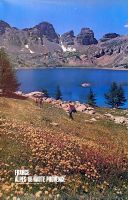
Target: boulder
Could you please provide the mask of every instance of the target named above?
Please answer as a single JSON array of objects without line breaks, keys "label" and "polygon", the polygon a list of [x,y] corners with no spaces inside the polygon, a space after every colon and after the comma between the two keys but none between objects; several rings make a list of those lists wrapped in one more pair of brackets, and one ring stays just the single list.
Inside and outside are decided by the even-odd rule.
[{"label": "boulder", "polygon": [[90,107],[87,107],[88,112],[89,111],[94,110],[94,108],[89,106]]},{"label": "boulder", "polygon": [[33,92],[26,94],[26,97],[32,98],[30,97],[38,98],[42,97],[43,98],[45,94],[41,92],[37,91]]},{"label": "boulder", "polygon": [[49,124],[53,126],[58,126],[58,123],[53,122],[51,123]]},{"label": "boulder", "polygon": [[45,102],[50,103],[52,103],[53,99],[51,98],[47,98],[45,101]]},{"label": "boulder", "polygon": [[81,104],[80,106],[76,107],[76,110],[80,112],[82,112],[86,110],[88,108],[86,106]]},{"label": "boulder", "polygon": [[96,114],[95,113],[95,111],[94,110],[90,110],[88,111],[87,109],[86,113],[90,115]]},{"label": "boulder", "polygon": [[127,122],[127,118],[118,116],[117,115],[114,119],[115,123],[120,124],[125,124]]},{"label": "boulder", "polygon": [[84,121],[87,123],[93,123],[93,121],[87,120]]},{"label": "boulder", "polygon": [[94,122],[98,121],[94,118],[93,117],[90,121]]},{"label": "boulder", "polygon": [[15,94],[20,95],[25,95],[22,91],[19,91],[15,92]]},{"label": "boulder", "polygon": [[115,117],[111,114],[109,113],[105,113],[107,114],[104,114],[104,116],[113,120],[114,118]]}]

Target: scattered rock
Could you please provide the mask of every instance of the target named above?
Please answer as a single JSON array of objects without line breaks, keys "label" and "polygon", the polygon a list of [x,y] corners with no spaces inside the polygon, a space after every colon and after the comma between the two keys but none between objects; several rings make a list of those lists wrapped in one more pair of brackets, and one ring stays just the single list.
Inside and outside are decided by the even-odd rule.
[{"label": "scattered rock", "polygon": [[90,115],[94,115],[95,113],[95,111],[94,110],[90,110],[85,112]]},{"label": "scattered rock", "polygon": [[89,120],[85,120],[86,123],[93,123],[93,121]]},{"label": "scattered rock", "polygon": [[127,125],[128,123],[128,118],[121,116],[114,116],[111,114],[110,113],[106,113],[104,116],[110,119],[116,123],[117,124],[123,124]]},{"label": "scattered rock", "polygon": [[87,110],[87,106],[81,104],[81,105],[76,106],[78,105],[75,106],[77,111],[82,112],[86,110]]},{"label": "scattered rock", "polygon": [[90,119],[90,121],[94,122],[98,121],[94,118]]},{"label": "scattered rock", "polygon": [[38,98],[42,97],[42,98],[46,95],[43,93],[38,91],[34,91],[34,92],[29,93],[25,95],[26,97],[33,98]]},{"label": "scattered rock", "polygon": [[48,98],[44,101],[48,103],[53,103],[53,99],[52,98]]},{"label": "scattered rock", "polygon": [[114,120],[114,116],[112,114],[108,113],[104,114],[104,116],[113,120]]},{"label": "scattered rock", "polygon": [[58,126],[58,123],[53,122],[51,123],[49,124],[53,126]]},{"label": "scattered rock", "polygon": [[120,124],[125,124],[127,120],[125,117],[121,117],[117,116],[114,118],[115,123]]},{"label": "scattered rock", "polygon": [[[53,98],[49,98],[45,97],[45,94],[41,92],[36,91],[34,92],[30,92],[32,93],[25,94],[25,96],[34,100],[39,97],[39,98],[42,97],[44,102],[50,103],[51,104],[59,108],[61,108],[67,112],[68,111],[68,107],[69,103],[65,101],[64,102],[61,100],[56,100]],[[73,103],[76,109],[76,111],[81,112],[92,115],[93,114],[95,114],[94,108],[91,107],[85,104],[81,104],[80,102],[76,101],[77,102],[72,102],[72,105]],[[21,94],[23,93],[21,92],[17,92]]]}]

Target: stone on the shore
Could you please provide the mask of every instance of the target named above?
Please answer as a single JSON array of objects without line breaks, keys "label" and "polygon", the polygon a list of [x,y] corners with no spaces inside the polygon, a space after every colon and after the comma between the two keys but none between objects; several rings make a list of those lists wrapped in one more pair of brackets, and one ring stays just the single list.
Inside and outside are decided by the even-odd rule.
[{"label": "stone on the shore", "polygon": [[98,121],[94,118],[93,117],[90,121],[94,122]]},{"label": "stone on the shore", "polygon": [[93,110],[88,110],[90,111],[86,110],[84,113],[91,115],[95,114],[95,111]]},{"label": "stone on the shore", "polygon": [[45,101],[45,102],[50,103],[52,103],[52,98],[47,98]]},{"label": "stone on the shore", "polygon": [[[46,102],[51,104],[58,108],[61,108],[67,112],[68,112],[69,108],[69,101],[68,103],[67,101],[57,100],[53,98],[50,98],[46,97],[44,93],[37,91],[33,92],[27,94],[24,94],[25,96],[34,100],[36,99],[34,98],[38,98],[42,97],[43,98],[43,102]],[[94,108],[93,108],[86,104],[82,104],[78,101],[75,102],[70,102],[71,103],[73,104],[71,105],[74,105],[76,109],[76,111],[81,112],[92,115],[93,114],[95,114]],[[22,92],[19,92],[20,95],[22,95]]]},{"label": "stone on the shore", "polygon": [[58,126],[58,123],[53,122],[51,123],[49,124],[53,126]]},{"label": "stone on the shore", "polygon": [[104,116],[113,120],[114,120],[114,116],[112,114],[108,113],[104,114]]},{"label": "stone on the shore", "polygon": [[30,98],[33,97],[37,98],[42,97],[42,98],[46,95],[42,92],[36,91],[32,92],[31,92],[25,95]]},{"label": "stone on the shore", "polygon": [[24,95],[22,91],[19,91],[15,92],[15,94],[20,95]]},{"label": "stone on the shore", "polygon": [[114,118],[115,123],[119,124],[123,124],[126,123],[127,119],[124,117],[120,117],[118,116]]},{"label": "stone on the shore", "polygon": [[80,112],[82,112],[86,110],[88,108],[86,106],[81,104],[80,106],[76,107],[76,110]]}]

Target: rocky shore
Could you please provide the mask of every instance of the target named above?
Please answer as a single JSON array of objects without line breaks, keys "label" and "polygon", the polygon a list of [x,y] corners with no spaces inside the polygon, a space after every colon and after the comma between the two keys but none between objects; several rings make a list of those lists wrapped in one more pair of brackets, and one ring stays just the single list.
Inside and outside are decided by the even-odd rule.
[{"label": "rocky shore", "polygon": [[[117,124],[120,124],[126,126],[128,129],[128,110],[122,110],[121,115],[119,115],[111,114],[111,111],[115,111],[113,109],[109,109],[110,112],[107,112],[103,115],[97,111],[97,109],[92,107],[87,104],[81,103],[78,101],[72,102],[70,101],[75,107],[77,112],[81,112],[92,116],[92,119],[88,121],[87,119],[86,122],[92,123],[98,120],[104,119],[108,120],[108,119],[113,122]],[[68,112],[68,109],[69,101],[68,101],[57,100],[51,97],[45,97],[45,94],[41,92],[37,91],[25,94],[19,91],[15,93],[17,94],[17,95],[31,99],[34,101],[36,101],[36,98],[42,98],[43,102],[48,103],[58,108],[62,109],[66,112]]]},{"label": "rocky shore", "polygon": [[[19,91],[20,92],[16,92],[17,95],[21,95],[21,96],[29,98],[35,101],[37,97],[38,98],[42,98],[43,102],[44,102],[54,105],[56,107],[61,108],[67,112],[68,111],[68,107],[69,103],[68,101],[57,100],[51,97],[45,97],[45,94],[41,92],[37,91],[25,94]],[[89,106],[90,105],[79,103],[81,102],[77,101],[75,102],[70,102],[75,106],[76,110],[76,111],[86,113],[91,115],[96,113],[95,112],[94,108]]]}]

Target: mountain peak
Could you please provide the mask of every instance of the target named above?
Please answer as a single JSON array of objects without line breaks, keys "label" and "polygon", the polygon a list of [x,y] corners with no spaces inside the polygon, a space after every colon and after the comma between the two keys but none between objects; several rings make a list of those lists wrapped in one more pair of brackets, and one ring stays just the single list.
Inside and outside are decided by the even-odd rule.
[{"label": "mountain peak", "polygon": [[58,37],[57,33],[56,33],[54,28],[53,25],[48,22],[42,22],[40,23],[33,28],[36,28],[37,29],[40,36],[41,37],[46,36],[47,38],[48,39],[52,41],[54,41],[58,43]]},{"label": "mountain peak", "polygon": [[82,45],[87,45],[96,44],[99,42],[94,38],[94,34],[93,30],[92,30],[89,28],[82,28],[81,31],[77,36],[77,42]]},{"label": "mountain peak", "polygon": [[5,34],[5,29],[8,28],[12,27],[6,22],[2,20],[0,20],[0,34],[1,36],[4,32]]},{"label": "mountain peak", "polygon": [[69,45],[74,45],[74,40],[75,36],[74,35],[74,31],[72,30],[68,32],[67,32],[62,35],[61,34],[61,39],[64,44]]}]

